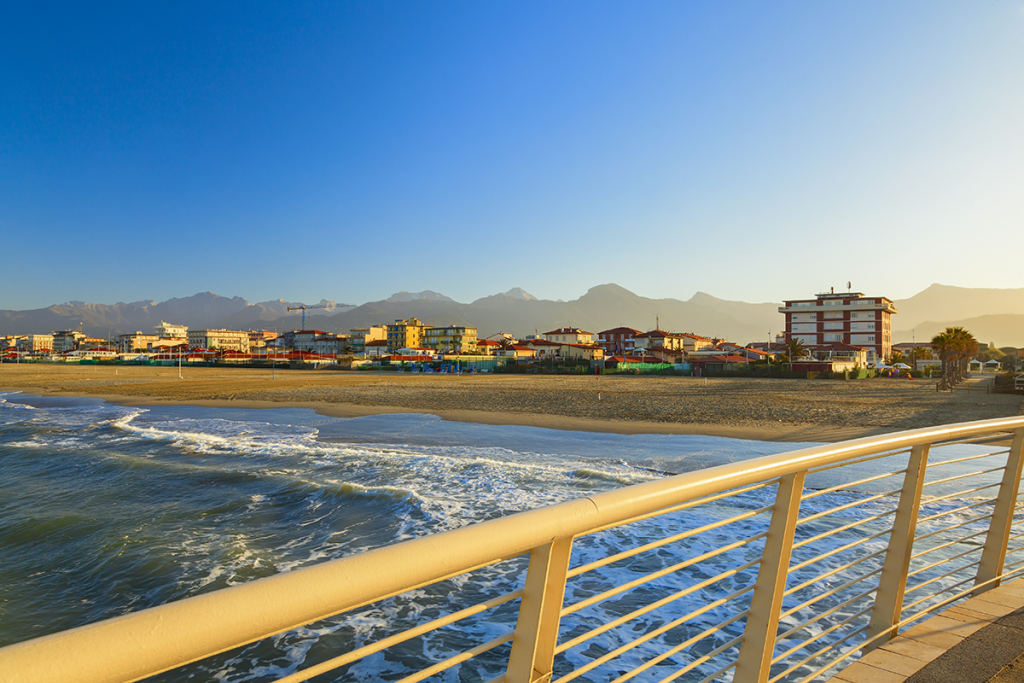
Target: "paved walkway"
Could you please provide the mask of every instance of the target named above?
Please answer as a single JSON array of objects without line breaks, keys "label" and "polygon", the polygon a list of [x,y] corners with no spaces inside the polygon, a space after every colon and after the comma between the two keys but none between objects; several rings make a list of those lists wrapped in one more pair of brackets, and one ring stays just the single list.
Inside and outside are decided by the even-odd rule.
[{"label": "paved walkway", "polygon": [[866,655],[831,678],[829,683],[1007,683],[1024,681],[1024,580],[1018,580],[951,607],[901,634],[895,639]]}]

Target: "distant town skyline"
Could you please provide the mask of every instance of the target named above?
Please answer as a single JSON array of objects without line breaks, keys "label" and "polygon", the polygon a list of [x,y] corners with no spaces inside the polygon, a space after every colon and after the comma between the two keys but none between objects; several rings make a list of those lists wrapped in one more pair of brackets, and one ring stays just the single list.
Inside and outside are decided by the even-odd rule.
[{"label": "distant town skyline", "polygon": [[0,310],[27,310],[74,300],[96,303],[183,298],[205,290],[251,300],[368,302],[403,291],[434,290],[463,303],[519,286],[541,299],[573,301],[593,286],[614,282],[643,297],[688,299],[698,290],[733,301],[772,302],[847,287],[900,300],[938,283],[969,288],[1024,288],[1024,273],[1000,260],[1024,251],[1024,103],[1024,3],[1000,1],[981,5],[938,2],[832,4],[739,2],[726,5],[560,3],[492,4],[195,3],[11,5],[0,30],[0,273]]}]

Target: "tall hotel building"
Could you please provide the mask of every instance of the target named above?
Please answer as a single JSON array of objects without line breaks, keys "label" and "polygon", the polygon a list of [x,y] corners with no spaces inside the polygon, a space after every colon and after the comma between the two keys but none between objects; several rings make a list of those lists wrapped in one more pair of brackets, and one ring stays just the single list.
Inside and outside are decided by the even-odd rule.
[{"label": "tall hotel building", "polygon": [[861,347],[868,351],[868,362],[874,362],[887,358],[891,352],[891,315],[898,312],[891,299],[883,297],[866,297],[861,293],[828,293],[817,294],[816,300],[788,300],[778,311],[785,314],[785,337],[787,342],[792,339],[800,339],[806,346],[815,347],[838,343]]}]

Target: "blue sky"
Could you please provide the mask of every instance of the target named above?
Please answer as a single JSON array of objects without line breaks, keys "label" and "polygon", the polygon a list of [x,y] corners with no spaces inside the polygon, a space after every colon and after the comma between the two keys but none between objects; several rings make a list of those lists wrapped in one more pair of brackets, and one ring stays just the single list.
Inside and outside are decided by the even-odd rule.
[{"label": "blue sky", "polygon": [[969,287],[1024,288],[1024,89],[1024,2],[729,3],[491,2],[241,3],[7,3],[0,11],[0,244],[0,309],[27,309],[75,299],[103,303],[188,296],[200,291],[264,300],[364,302],[431,288],[463,302],[518,286],[542,298],[574,300],[593,285],[614,282],[644,296],[688,299],[696,290],[752,303],[807,296],[832,286],[905,299],[934,282]]}]

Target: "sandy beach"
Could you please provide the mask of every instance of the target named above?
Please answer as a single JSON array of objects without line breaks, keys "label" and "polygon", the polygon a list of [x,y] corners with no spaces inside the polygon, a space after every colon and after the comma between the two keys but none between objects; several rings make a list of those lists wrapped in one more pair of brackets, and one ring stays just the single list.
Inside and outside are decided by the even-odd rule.
[{"label": "sandy beach", "polygon": [[1022,396],[986,393],[985,380],[971,380],[954,392],[936,392],[933,381],[880,379],[852,381],[613,376],[449,375],[292,370],[266,370],[223,368],[183,368],[181,373],[174,367],[38,365],[0,364],[0,389],[47,395],[94,396],[121,404],[144,405],[174,403],[255,408],[307,407],[329,416],[350,417],[387,412],[432,413],[448,420],[494,424],[509,424],[596,432],[697,434],[772,441],[832,441],[929,426],[1022,414]]}]

